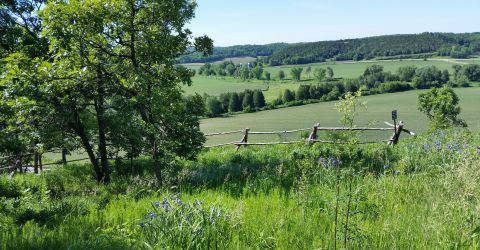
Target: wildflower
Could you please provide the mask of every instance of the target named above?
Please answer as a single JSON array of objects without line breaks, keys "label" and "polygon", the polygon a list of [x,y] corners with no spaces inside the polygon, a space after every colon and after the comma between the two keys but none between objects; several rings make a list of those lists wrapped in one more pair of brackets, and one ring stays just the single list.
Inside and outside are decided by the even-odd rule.
[{"label": "wildflower", "polygon": [[327,159],[326,159],[322,157],[318,158],[318,163],[322,165],[324,168],[328,168],[328,163]]},{"label": "wildflower", "polygon": [[400,173],[400,171],[398,170],[396,170],[392,173],[395,175],[401,174]]},{"label": "wildflower", "polygon": [[391,167],[387,164],[382,167],[385,169],[385,170],[390,168]]},{"label": "wildflower", "polygon": [[477,155],[480,155],[480,147],[477,147]]},{"label": "wildflower", "polygon": [[142,228],[146,227],[145,226],[145,222],[144,224],[143,222],[138,225]]},{"label": "wildflower", "polygon": [[149,214],[150,219],[151,218],[153,218],[157,217],[157,214],[152,212],[152,213]]},{"label": "wildflower", "polygon": [[446,148],[447,146],[447,149],[451,151],[452,149],[453,151],[454,147],[452,144],[448,143],[447,142]]},{"label": "wildflower", "polygon": [[439,141],[437,141],[436,140],[435,145],[437,148],[437,149],[441,149],[442,145],[443,144]]},{"label": "wildflower", "polygon": [[470,146],[468,144],[464,144],[463,147],[465,149],[466,149]]},{"label": "wildflower", "polygon": [[158,207],[160,204],[160,202],[158,201],[154,202],[153,204]]},{"label": "wildflower", "polygon": [[427,151],[430,149],[430,145],[428,144],[424,144],[423,147],[424,150]]}]

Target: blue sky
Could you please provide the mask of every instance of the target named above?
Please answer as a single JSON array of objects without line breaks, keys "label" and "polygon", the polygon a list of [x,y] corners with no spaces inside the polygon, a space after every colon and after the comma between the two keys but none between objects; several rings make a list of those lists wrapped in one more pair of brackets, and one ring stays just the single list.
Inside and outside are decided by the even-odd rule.
[{"label": "blue sky", "polygon": [[480,0],[361,0],[197,0],[198,6],[195,17],[188,26],[196,36],[205,34],[215,40],[215,46],[226,46],[240,44],[263,44],[277,42],[301,42],[342,39],[391,34],[402,34],[419,33],[427,31],[436,32],[471,32],[480,31]]}]

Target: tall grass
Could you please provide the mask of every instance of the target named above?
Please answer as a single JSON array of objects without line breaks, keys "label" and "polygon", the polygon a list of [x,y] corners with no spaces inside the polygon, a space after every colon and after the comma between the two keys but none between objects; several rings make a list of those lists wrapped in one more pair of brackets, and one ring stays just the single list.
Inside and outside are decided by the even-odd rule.
[{"label": "tall grass", "polygon": [[[333,233],[336,201],[340,203],[339,214],[348,214],[348,235],[344,235],[344,230],[339,230],[340,238],[347,237],[349,249],[402,249],[419,248],[426,249],[449,248],[479,249],[480,244],[480,160],[476,148],[480,144],[479,135],[463,131],[437,132],[437,133],[403,141],[394,148],[383,145],[367,145],[355,148],[351,156],[333,145],[277,146],[241,149],[237,154],[230,148],[205,151],[194,161],[179,160],[166,170],[169,186],[157,189],[148,161],[138,161],[133,172],[125,170],[115,172],[109,185],[97,185],[88,166],[72,165],[38,175],[18,175],[11,179],[5,175],[0,176],[0,249],[202,249],[208,248],[231,249],[309,249],[334,247]],[[346,172],[340,176],[340,196],[336,194],[336,169],[332,167],[332,157],[337,157],[346,167],[352,160],[358,174],[351,175]],[[347,217],[339,215],[339,225],[345,225]],[[117,170],[130,163],[117,162]],[[350,199],[351,206],[346,205]]]}]

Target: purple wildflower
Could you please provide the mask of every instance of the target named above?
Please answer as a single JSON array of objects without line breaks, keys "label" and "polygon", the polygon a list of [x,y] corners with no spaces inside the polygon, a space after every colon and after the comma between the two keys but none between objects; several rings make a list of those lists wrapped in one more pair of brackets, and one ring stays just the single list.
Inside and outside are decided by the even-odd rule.
[{"label": "purple wildflower", "polygon": [[160,202],[158,201],[154,202],[153,204],[158,207],[160,204]]},{"label": "purple wildflower", "polygon": [[144,224],[143,222],[138,225],[142,228],[146,227],[145,226],[145,222]]},{"label": "purple wildflower", "polygon": [[436,149],[441,149],[442,147],[442,143],[440,141],[436,141],[435,144],[435,146],[438,148]]},{"label": "purple wildflower", "polygon": [[385,170],[390,168],[391,167],[387,164],[386,163],[383,167]]}]

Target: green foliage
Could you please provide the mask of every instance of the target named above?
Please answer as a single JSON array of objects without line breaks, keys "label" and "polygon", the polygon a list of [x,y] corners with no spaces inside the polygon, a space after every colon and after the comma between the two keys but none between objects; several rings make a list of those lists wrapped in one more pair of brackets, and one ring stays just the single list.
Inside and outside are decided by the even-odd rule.
[{"label": "green foliage", "polygon": [[232,226],[230,220],[230,215],[226,214],[220,207],[206,207],[199,201],[184,203],[176,194],[171,197],[164,197],[162,201],[153,202],[153,211],[146,215],[146,220],[140,223],[141,232],[147,244],[152,247],[165,249],[173,246],[185,249],[212,248],[227,248],[231,241],[231,235],[229,231]]},{"label": "green foliage", "polygon": [[283,102],[285,103],[290,102],[295,100],[295,96],[294,92],[290,91],[292,90],[287,89],[284,91],[283,98]]},{"label": "green foliage", "polygon": [[258,109],[264,107],[266,103],[265,100],[265,98],[262,91],[260,90],[254,90],[253,95],[253,97],[254,107]]},{"label": "green foliage", "polygon": [[375,58],[395,58],[397,59],[417,57],[421,58],[427,56],[439,55],[450,56],[454,58],[466,58],[474,53],[479,51],[479,40],[478,33],[464,33],[460,34],[446,33],[421,33],[423,34],[400,35],[391,35],[353,39],[292,44],[274,52],[271,56],[260,59],[268,63],[273,66],[284,64],[305,64],[317,62],[323,62],[329,59],[338,61],[353,60],[367,60]]},{"label": "green foliage", "polygon": [[250,111],[254,110],[255,106],[254,103],[253,92],[251,91],[245,91],[244,94],[242,101],[242,106],[244,111],[250,112]]},{"label": "green foliage", "polygon": [[470,64],[462,67],[463,71],[463,75],[470,81],[474,81],[479,82],[480,80],[480,65],[476,64]]},{"label": "green foliage", "polygon": [[206,103],[209,116],[214,117],[220,115],[222,112],[223,114],[223,106],[221,102],[219,101],[217,97],[208,97]]},{"label": "green foliage", "polygon": [[332,68],[331,67],[327,67],[326,72],[327,77],[329,80],[333,79],[334,76],[334,72]]},{"label": "green foliage", "polygon": [[301,79],[301,76],[303,69],[304,68],[298,67],[293,67],[291,70],[291,75],[293,80],[298,81],[302,80]]},{"label": "green foliage", "polygon": [[464,120],[457,117],[460,113],[461,109],[458,105],[460,100],[454,91],[450,88],[446,86],[442,88],[435,88],[425,93],[420,93],[418,97],[418,108],[421,112],[425,113],[430,121],[430,129],[432,130],[449,128],[453,126],[458,126],[465,127],[467,126]]},{"label": "green foliage", "polygon": [[295,99],[298,100],[306,100],[310,99],[310,90],[311,86],[309,85],[300,85],[298,89],[295,93]]},{"label": "green foliage", "polygon": [[322,68],[315,68],[313,73],[316,80],[319,82],[323,81],[326,77],[326,69]]}]

